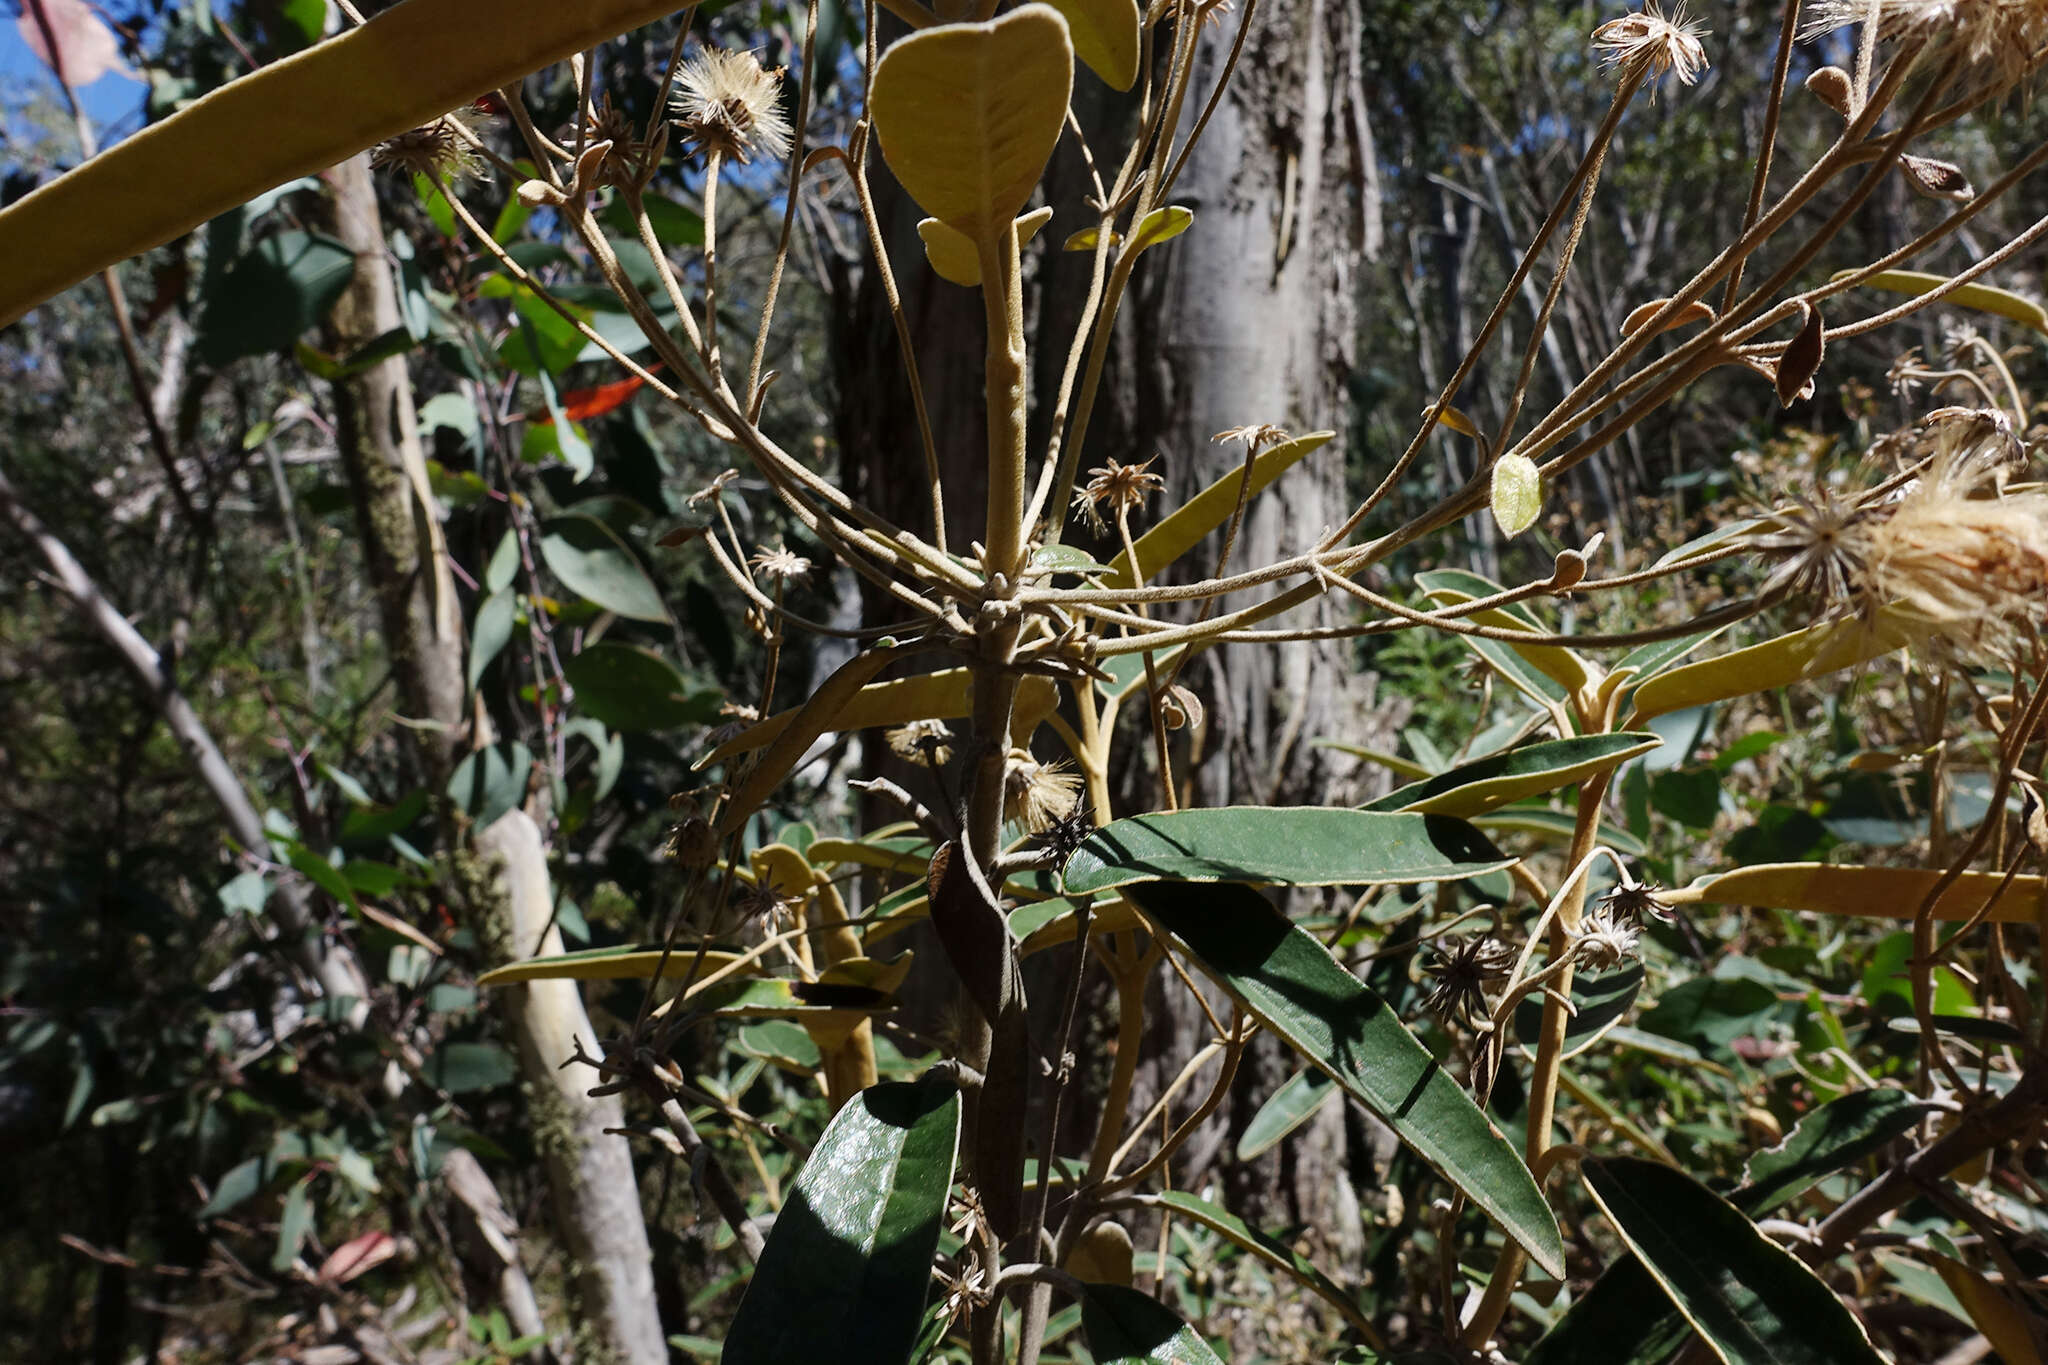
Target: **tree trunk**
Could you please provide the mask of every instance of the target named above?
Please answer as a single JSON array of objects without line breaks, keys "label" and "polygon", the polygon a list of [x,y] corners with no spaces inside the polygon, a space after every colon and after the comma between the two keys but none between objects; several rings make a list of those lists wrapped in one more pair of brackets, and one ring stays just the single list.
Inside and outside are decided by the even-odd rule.
[{"label": "tree trunk", "polygon": [[[661,1365],[668,1357],[655,1297],[651,1255],[629,1148],[622,1134],[623,1112],[617,1096],[590,1097],[597,1075],[586,1067],[562,1065],[579,1050],[594,1057],[602,1052],[574,981],[556,980],[506,987],[506,1013],[515,1033],[536,1142],[545,1160],[558,1229],[573,1270],[584,1321],[619,1365]],[[565,951],[553,921],[552,892],[539,828],[523,811],[514,809],[479,834],[474,842],[479,857],[499,864],[492,877],[504,900],[494,928],[502,960],[512,961]]]},{"label": "tree trunk", "polygon": [[[1343,476],[1358,269],[1380,243],[1375,158],[1358,76],[1364,12],[1357,0],[1309,0],[1301,5],[1260,7],[1239,69],[1171,199],[1196,210],[1194,229],[1146,256],[1125,302],[1081,468],[1160,455],[1171,489],[1150,511],[1171,507],[1242,461],[1243,446],[1212,443],[1215,432],[1248,423],[1271,422],[1296,433],[1334,427],[1340,436],[1253,502],[1231,564],[1241,569],[1301,550],[1348,513]],[[1374,740],[1392,727],[1344,642],[1217,650],[1191,664],[1184,679],[1207,705],[1209,739],[1186,778],[1196,803],[1342,800],[1354,769],[1308,741],[1327,736]],[[939,281],[926,266],[913,226],[919,215],[878,164],[874,176],[879,215],[924,373],[956,550],[972,531],[981,506],[981,308],[973,291]],[[894,332],[875,273],[844,270],[834,350],[839,373],[838,428],[847,480],[904,525],[927,525],[916,428]],[[1262,1219],[1311,1227],[1347,1258],[1363,1246],[1341,1106],[1333,1105],[1281,1151],[1229,1174],[1232,1203]],[[1034,449],[1043,449],[1043,432],[1087,282],[1081,260],[1045,247],[1026,268],[1036,319]],[[1235,1141],[1252,1114],[1295,1066],[1283,1047],[1262,1038],[1247,1055],[1222,1115],[1173,1164],[1174,1185],[1185,1188],[1232,1166]],[[1154,1003],[1132,1115],[1141,1114],[1208,1034],[1199,1009],[1175,983]],[[1071,139],[1057,152],[1046,188],[1056,216],[1040,243],[1055,243],[1092,216],[1081,201],[1091,184]],[[1105,126],[1131,106],[1080,69],[1075,102],[1098,158],[1126,144],[1127,130]],[[1220,78],[1234,32],[1234,17],[1203,35],[1186,124]],[[1119,814],[1157,804],[1156,778],[1139,766],[1123,780]],[[1110,1033],[1081,1041],[1081,1056],[1104,1056],[1116,1012],[1090,973],[1091,1011]],[[1213,537],[1175,576],[1200,578],[1213,569],[1221,537]],[[1034,998],[1056,999],[1067,966],[1032,972]],[[1082,1111],[1063,1124],[1067,1147],[1083,1141],[1096,1116]],[[1324,603],[1285,620],[1336,619]],[[1141,706],[1125,722],[1144,729]]]},{"label": "tree trunk", "polygon": [[[437,790],[464,747],[464,631],[417,429],[412,388],[404,357],[393,357],[335,382],[333,392],[338,440],[356,502],[364,552],[404,710],[429,725],[409,727],[424,785]],[[657,1365],[668,1356],[652,1284],[651,1256],[631,1155],[623,1138],[604,1132],[623,1123],[617,1099],[592,1100],[585,1094],[594,1078],[579,1070],[559,1071],[581,1037],[592,1053],[598,1049],[574,982],[522,988],[508,1016],[536,1111],[531,1118],[547,1160],[556,1231],[573,1259],[577,1315],[611,1358],[626,1365]],[[343,359],[402,324],[367,156],[360,155],[326,173],[328,228],[358,256],[355,276],[325,323],[326,344]],[[476,900],[510,909],[502,934],[507,953],[520,958],[563,949],[557,933],[540,942],[553,910],[539,829],[517,811],[476,836],[478,854],[503,861],[480,880]]]}]

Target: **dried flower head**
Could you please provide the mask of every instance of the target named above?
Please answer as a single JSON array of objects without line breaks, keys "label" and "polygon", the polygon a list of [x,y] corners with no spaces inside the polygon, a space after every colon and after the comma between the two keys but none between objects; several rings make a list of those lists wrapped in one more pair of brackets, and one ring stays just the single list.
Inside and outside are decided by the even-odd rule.
[{"label": "dried flower head", "polygon": [[1672,908],[1660,895],[1662,888],[1655,882],[1638,883],[1624,873],[1619,883],[1601,897],[1600,905],[1616,922],[1639,926],[1646,917],[1669,923],[1674,917]]},{"label": "dried flower head", "polygon": [[702,815],[692,814],[671,828],[664,845],[664,854],[690,871],[702,871],[716,861],[719,850],[719,842],[714,829]]},{"label": "dried flower head", "polygon": [[1573,950],[1577,964],[1589,970],[1597,971],[1615,966],[1634,957],[1637,951],[1641,931],[1639,925],[1624,920],[1605,905],[1585,917],[1575,938]]},{"label": "dried flower head", "polygon": [[744,164],[757,155],[773,160],[787,156],[791,142],[791,127],[779,108],[781,72],[765,70],[752,52],[707,47],[680,66],[672,109],[676,123],[694,149]]},{"label": "dried flower head", "polygon": [[750,562],[760,574],[771,582],[782,584],[800,581],[807,576],[811,568],[810,561],[785,547],[758,551]]},{"label": "dried flower head", "polygon": [[885,739],[892,752],[905,761],[927,763],[935,767],[942,766],[950,760],[952,753],[950,742],[954,734],[942,720],[922,719],[885,731]]},{"label": "dried flower head", "polygon": [[732,906],[743,922],[761,921],[772,925],[789,916],[801,902],[800,896],[786,892],[771,880],[764,880],[753,885],[741,887],[733,896]]},{"label": "dried flower head", "polygon": [[1084,806],[1078,804],[1069,814],[1052,822],[1040,835],[1042,845],[1054,854],[1057,866],[1063,866],[1095,830],[1096,825]]},{"label": "dried flower head", "polygon": [[1489,1013],[1484,987],[1504,981],[1513,971],[1517,955],[1512,945],[1487,935],[1441,938],[1428,947],[1423,966],[1437,981],[1425,1003],[1425,1008],[1447,1022],[1454,1020],[1469,1024]]},{"label": "dried flower head", "polygon": [[[609,93],[601,95],[583,120],[582,145],[589,148],[609,142],[610,146],[599,160],[591,176],[591,187],[608,186],[623,188],[639,184],[649,165],[652,149],[648,142],[638,137],[638,129],[632,119],[612,105]],[[565,146],[576,146],[576,132],[572,129],[561,139]]]},{"label": "dried flower head", "polygon": [[1920,61],[1936,67],[1952,57],[1987,74],[1994,84],[2010,84],[2031,69],[2048,43],[2048,9],[2036,0],[1820,0],[1810,8],[1800,36],[1807,39],[1851,25],[1875,21],[1881,41],[1915,40],[1925,44]]},{"label": "dried flower head", "polygon": [[1031,833],[1040,833],[1073,812],[1079,801],[1082,785],[1081,777],[1063,760],[1038,761],[1025,749],[1012,749],[1009,753],[1005,789],[1005,818],[1020,823]]},{"label": "dried flower head", "polygon": [[1264,446],[1280,445],[1290,439],[1289,433],[1277,425],[1265,423],[1258,423],[1228,429],[1213,435],[1212,441],[1218,443],[1243,441],[1252,452]]},{"label": "dried flower head", "polygon": [[1103,509],[1107,507],[1110,517],[1120,516],[1138,508],[1151,493],[1164,488],[1164,478],[1148,471],[1157,456],[1137,464],[1120,464],[1112,457],[1105,465],[1089,470],[1089,480],[1074,494],[1074,506],[1085,513],[1091,525],[1099,530],[1105,525]]},{"label": "dried flower head", "polygon": [[1762,513],[1763,528],[1750,542],[1777,562],[1763,588],[1766,596],[1786,591],[1819,605],[1832,616],[1868,612],[1875,604],[1867,601],[1869,529],[1884,513],[1831,489],[1820,487],[1810,491],[1790,490],[1787,503]]},{"label": "dried flower head", "polygon": [[465,107],[440,116],[428,123],[380,143],[373,149],[371,163],[377,169],[390,168],[422,176],[450,187],[490,177],[487,162],[471,143],[487,116],[475,108]]},{"label": "dried flower head", "polygon": [[1656,0],[1648,0],[1642,9],[1602,24],[1592,35],[1595,48],[1601,53],[1604,65],[1620,71],[1626,79],[1649,81],[1673,73],[1683,85],[1692,86],[1709,64],[1700,39],[1708,34],[1704,26],[1689,21],[1682,3],[1667,17]]}]

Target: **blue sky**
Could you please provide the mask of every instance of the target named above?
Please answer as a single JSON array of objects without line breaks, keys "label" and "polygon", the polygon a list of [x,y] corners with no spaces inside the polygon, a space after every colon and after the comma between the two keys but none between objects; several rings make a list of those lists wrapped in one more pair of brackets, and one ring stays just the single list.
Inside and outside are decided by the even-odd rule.
[{"label": "blue sky", "polygon": [[[82,104],[94,120],[103,144],[135,131],[141,126],[143,105],[148,89],[146,81],[109,74],[79,92]],[[26,47],[7,8],[0,6],[0,88],[10,103],[32,92],[45,92],[56,99],[58,86],[48,68]]]}]

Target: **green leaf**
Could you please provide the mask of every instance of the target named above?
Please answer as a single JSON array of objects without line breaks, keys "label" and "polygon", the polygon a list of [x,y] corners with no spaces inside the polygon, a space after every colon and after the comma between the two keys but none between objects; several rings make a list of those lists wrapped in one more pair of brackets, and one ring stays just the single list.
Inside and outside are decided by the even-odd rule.
[{"label": "green leaf", "polygon": [[470,655],[467,673],[467,687],[470,692],[475,690],[485,669],[510,640],[517,614],[518,595],[508,590],[498,590],[486,599],[477,611],[472,629]]},{"label": "green leaf", "polygon": [[1882,1362],[1857,1322],[1832,1291],[1797,1258],[1765,1237],[1742,1212],[1672,1166],[1633,1158],[1587,1159],[1580,1165],[1590,1191],[1626,1243],[1693,1326],[1727,1365],[1849,1365]]},{"label": "green leaf", "polygon": [[1416,811],[1470,818],[1522,799],[1576,783],[1657,747],[1662,741],[1653,733],[1624,732],[1538,742],[1457,766],[1444,773],[1397,790],[1362,807],[1368,811]]},{"label": "green leaf", "polygon": [[[1223,475],[1139,537],[1133,544],[1142,576],[1148,581],[1195,547],[1202,539],[1228,519],[1237,503],[1244,476],[1241,468]],[[1254,496],[1297,463],[1333,438],[1334,431],[1319,431],[1289,440],[1259,453],[1253,464],[1249,495]],[[1121,553],[1111,563],[1112,572],[1104,581],[1105,588],[1135,587],[1129,556]]]},{"label": "green leaf", "polygon": [[1320,1070],[1310,1067],[1297,1072],[1269,1097],[1253,1115],[1237,1144],[1236,1154],[1239,1162],[1250,1162],[1261,1156],[1315,1116],[1336,1093],[1334,1081]]},{"label": "green leaf", "polygon": [[563,663],[563,677],[574,691],[577,708],[616,731],[663,731],[715,720],[725,695],[720,690],[693,687],[675,667],[651,651],[622,643],[602,642],[586,648]]},{"label": "green leaf", "polygon": [[1541,474],[1534,462],[1526,456],[1509,454],[1495,462],[1491,476],[1491,510],[1497,525],[1503,534],[1511,538],[1532,526],[1542,510]]},{"label": "green leaf", "polygon": [[1141,1199],[1147,1206],[1166,1209],[1214,1231],[1267,1265],[1291,1276],[1334,1307],[1348,1321],[1364,1330],[1371,1330],[1351,1296],[1308,1260],[1274,1237],[1252,1226],[1228,1211],[1185,1191],[1169,1191]]},{"label": "green leaf", "polygon": [[440,1089],[456,1094],[486,1091],[510,1084],[517,1076],[517,1067],[510,1053],[503,1047],[493,1043],[477,1042],[445,1042],[427,1060],[424,1071],[429,1083]]},{"label": "green leaf", "polygon": [[339,904],[352,909],[358,908],[354,891],[340,870],[331,863],[297,841],[291,841],[288,850],[287,859],[291,866],[312,881]]},{"label": "green leaf", "polygon": [[287,1193],[281,1211],[277,1243],[271,1262],[271,1269],[279,1274],[289,1270],[298,1255],[300,1247],[313,1228],[314,1212],[309,1188],[315,1176],[309,1174],[294,1183]]},{"label": "green leaf", "polygon": [[[1571,694],[1589,688],[1592,674],[1585,661],[1570,649],[1556,645],[1521,645],[1464,634],[1458,639],[1494,667],[1508,682],[1540,704],[1562,704]],[[1501,593],[1501,585],[1479,575],[1462,570],[1431,570],[1416,575],[1415,582],[1438,606],[1452,606]],[[1517,604],[1474,613],[1464,618],[1476,625],[1546,634],[1550,629],[1525,606]]]},{"label": "green leaf", "polygon": [[521,745],[509,741],[465,756],[450,778],[447,789],[448,796],[480,827],[487,825],[523,802],[533,761],[532,753]]},{"label": "green leaf", "polygon": [[727,950],[711,949],[700,951],[694,943],[684,943],[667,952],[657,945],[618,945],[526,959],[495,968],[478,977],[479,986],[498,986],[527,981],[556,979],[589,980],[654,979],[658,971],[664,980],[696,979],[735,961],[740,954]]},{"label": "green leaf", "polygon": [[725,1343],[724,1365],[783,1365],[798,1361],[833,1361],[856,1365],[904,1365],[917,1338],[952,1179],[960,1124],[959,1094],[950,1077],[934,1070],[915,1083],[887,1083],[864,1090],[834,1117],[804,1165],[775,1224]]},{"label": "green leaf", "polygon": [[1222,1361],[1195,1330],[1151,1296],[1121,1285],[1089,1284],[1082,1302],[1082,1324],[1088,1348],[1098,1365],[1222,1365]]},{"label": "green leaf", "polygon": [[1112,89],[1123,91],[1131,90],[1137,75],[1140,50],[1141,6],[1134,0],[1048,0],[1067,20],[1076,57]]},{"label": "green leaf", "polygon": [[1684,982],[1663,993],[1657,1004],[1638,1021],[1643,1030],[1698,1046],[1727,1047],[1735,1038],[1752,1034],[1779,1005],[1778,996],[1769,986],[1753,979],[1698,977]]},{"label": "green leaf", "polygon": [[298,337],[323,319],[352,278],[356,258],[343,242],[299,230],[284,230],[259,240],[207,286],[195,347],[198,357],[209,365],[219,366],[239,358],[290,349]]},{"label": "green leaf", "polygon": [[1066,863],[1063,881],[1069,894],[1092,893],[1140,880],[1223,881],[1295,885],[1399,884],[1462,879],[1500,870],[1513,863],[1468,823],[1442,816],[1369,812],[1340,808],[1239,806],[1156,813],[1115,821],[1091,834]]},{"label": "green leaf", "polygon": [[1704,830],[1712,826],[1721,809],[1720,773],[1712,765],[1676,768],[1656,773],[1650,780],[1650,801],[1653,808],[1664,815],[1694,829]]},{"label": "green leaf", "polygon": [[670,619],[659,592],[624,543],[603,522],[583,515],[565,515],[550,518],[542,524],[541,554],[550,569],[571,590],[599,606],[626,618],[665,623]]},{"label": "green leaf", "polygon": [[234,1209],[260,1191],[275,1171],[276,1165],[267,1155],[248,1159],[229,1169],[215,1186],[211,1196],[194,1217],[201,1222]]},{"label": "green leaf", "polygon": [[[1575,978],[1570,995],[1578,1011],[1567,1022],[1562,1058],[1571,1058],[1594,1044],[1621,1020],[1633,1005],[1644,981],[1645,969],[1639,961],[1618,970],[1597,976]],[[1543,999],[1539,996],[1524,1000],[1515,1010],[1514,1023],[1519,1041],[1526,1047],[1535,1047],[1543,1011]]]},{"label": "green leaf", "polygon": [[1395,1130],[1398,1136],[1485,1211],[1550,1274],[1563,1277],[1563,1244],[1547,1202],[1513,1148],[1382,1000],[1333,958],[1317,940],[1289,922],[1257,892],[1239,884],[1144,882],[1124,892],[1148,918],[1183,941],[1211,976],[1248,1010]]},{"label": "green leaf", "polygon": [[1783,1205],[1837,1169],[1873,1154],[1940,1108],[1898,1089],[1880,1088],[1849,1093],[1802,1118],[1782,1144],[1754,1154],[1747,1163],[1745,1187],[1731,1196],[1734,1203],[1756,1217]]},{"label": "green leaf", "polygon": [[1635,712],[1630,724],[1639,724],[1655,715],[1732,698],[1770,691],[1870,661],[1902,647],[1907,639],[1898,616],[1885,610],[1870,624],[1852,619],[1814,626],[1727,654],[1670,669],[1637,688],[1633,698]]}]

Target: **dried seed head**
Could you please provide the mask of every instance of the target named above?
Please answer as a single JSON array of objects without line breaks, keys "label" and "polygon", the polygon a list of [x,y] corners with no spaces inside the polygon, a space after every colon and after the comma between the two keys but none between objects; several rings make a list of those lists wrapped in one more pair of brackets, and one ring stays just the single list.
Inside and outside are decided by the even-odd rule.
[{"label": "dried seed head", "polygon": [[1661,887],[1655,882],[1636,883],[1624,873],[1621,882],[1601,897],[1600,905],[1614,920],[1622,924],[1639,926],[1646,917],[1668,922],[1674,918],[1673,909],[1660,896]]},{"label": "dried seed head", "polygon": [[744,922],[760,921],[772,924],[777,923],[791,914],[801,902],[801,897],[785,892],[771,880],[764,880],[750,886],[743,886],[733,897],[732,906]]},{"label": "dried seed head", "polygon": [[1900,165],[1909,182],[1917,191],[1925,196],[1959,202],[1972,199],[1974,192],[1967,178],[1955,164],[1935,159],[1911,155],[1901,155]]},{"label": "dried seed head", "polygon": [[1604,905],[1583,920],[1573,948],[1577,963],[1586,969],[1596,971],[1615,966],[1634,957],[1637,951],[1641,931],[1638,925],[1623,920]]},{"label": "dried seed head", "polygon": [[1040,835],[1042,845],[1054,854],[1057,866],[1063,866],[1095,830],[1096,826],[1086,809],[1078,805],[1071,813],[1052,822]]},{"label": "dried seed head", "polygon": [[1078,804],[1082,786],[1081,777],[1063,760],[1039,761],[1023,748],[1009,751],[1005,787],[1005,818],[1020,823],[1030,832],[1039,833],[1071,814]]},{"label": "dried seed head", "polygon": [[1505,980],[1512,973],[1517,955],[1512,945],[1485,935],[1468,937],[1460,936],[1437,940],[1428,947],[1423,968],[1437,980],[1424,1006],[1447,1023],[1454,1020],[1469,1024],[1488,1013],[1485,987]]},{"label": "dried seed head", "polygon": [[1870,526],[1884,514],[1823,487],[1810,492],[1791,490],[1790,501],[1763,514],[1764,529],[1750,543],[1778,562],[1763,586],[1766,596],[1784,590],[1820,606],[1831,616],[1867,613],[1875,604],[1866,600]]},{"label": "dried seed head", "polygon": [[663,851],[690,872],[702,871],[712,865],[718,857],[719,842],[713,827],[700,815],[693,815],[675,825],[670,831]]},{"label": "dried seed head", "polygon": [[946,765],[952,756],[951,741],[953,734],[942,720],[922,719],[885,731],[885,739],[892,752],[906,761],[925,763],[935,767]]},{"label": "dried seed head", "polygon": [[[582,145],[589,148],[610,144],[590,168],[579,166],[578,183],[587,190],[605,186],[624,188],[638,185],[649,167],[651,147],[638,137],[636,125],[626,114],[613,106],[608,93],[601,96],[582,122]],[[575,146],[576,132],[571,128],[561,139],[566,146]]]},{"label": "dried seed head", "polygon": [[1284,429],[1272,424],[1260,423],[1233,428],[1217,433],[1211,440],[1218,443],[1241,441],[1251,450],[1283,443],[1291,438]]},{"label": "dried seed head", "polygon": [[1916,40],[1925,44],[1920,61],[1936,67],[1953,57],[1988,75],[1993,84],[2005,85],[2017,80],[2035,65],[2048,42],[2048,7],[2035,0],[1819,0],[1810,10],[1800,36],[1806,38],[1874,20],[1882,41]]},{"label": "dried seed head", "polygon": [[1090,470],[1088,482],[1075,492],[1074,506],[1086,515],[1091,525],[1099,530],[1105,525],[1104,508],[1112,518],[1139,508],[1151,493],[1164,488],[1164,478],[1149,471],[1157,456],[1137,464],[1121,464],[1111,457],[1105,465]]},{"label": "dried seed head", "polygon": [[468,139],[476,135],[486,116],[480,111],[466,106],[379,144],[373,149],[371,163],[377,169],[390,168],[436,180],[451,188],[474,180],[490,178],[488,164]]},{"label": "dried seed head", "polygon": [[774,161],[788,155],[792,131],[779,106],[781,71],[765,70],[752,52],[707,48],[680,66],[672,109],[675,121],[693,149],[744,164],[758,155]]},{"label": "dried seed head", "polygon": [[1656,0],[1648,0],[1642,9],[1603,24],[1593,32],[1594,47],[1601,53],[1604,64],[1621,72],[1626,77],[1652,81],[1669,72],[1689,87],[1709,65],[1700,39],[1708,34],[1704,26],[1689,21],[1682,3],[1667,18]]},{"label": "dried seed head", "polygon": [[785,547],[778,547],[772,550],[763,550],[756,553],[750,562],[760,574],[771,582],[783,584],[800,581],[807,576],[811,568],[810,561]]}]

